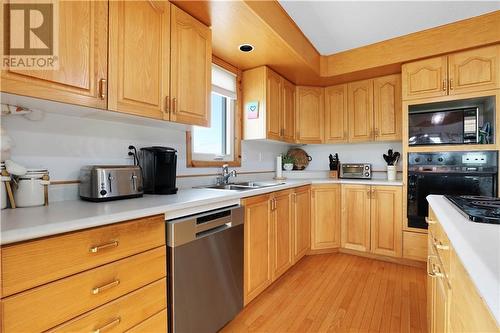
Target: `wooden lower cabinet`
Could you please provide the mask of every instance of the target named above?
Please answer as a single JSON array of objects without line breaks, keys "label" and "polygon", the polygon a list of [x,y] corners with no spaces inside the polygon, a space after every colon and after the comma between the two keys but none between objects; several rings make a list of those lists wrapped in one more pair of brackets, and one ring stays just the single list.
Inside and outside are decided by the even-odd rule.
[{"label": "wooden lower cabinet", "polygon": [[293,232],[292,234],[293,223],[292,198],[293,190],[277,192],[274,196],[271,210],[272,228],[272,250],[273,254],[272,263],[272,280],[274,281],[278,278],[292,266],[293,262],[293,258],[292,254],[293,248]]},{"label": "wooden lower cabinet", "polygon": [[370,251],[370,186],[364,185],[342,185],[342,201],[341,234],[341,244],[343,248],[366,252]]},{"label": "wooden lower cabinet", "polygon": [[306,186],[297,188],[293,194],[293,242],[294,240],[293,248],[293,259],[294,263],[300,260],[307,252],[310,248],[311,244],[311,190],[310,186]]},{"label": "wooden lower cabinet", "polygon": [[340,210],[341,196],[340,185],[336,184],[332,185],[313,185],[311,193],[311,250],[318,250],[336,248],[340,247]]},{"label": "wooden lower cabinet", "polygon": [[162,333],[167,332],[168,328],[167,327],[167,312],[168,311],[164,310],[152,316],[141,323],[126,331],[126,333]]}]

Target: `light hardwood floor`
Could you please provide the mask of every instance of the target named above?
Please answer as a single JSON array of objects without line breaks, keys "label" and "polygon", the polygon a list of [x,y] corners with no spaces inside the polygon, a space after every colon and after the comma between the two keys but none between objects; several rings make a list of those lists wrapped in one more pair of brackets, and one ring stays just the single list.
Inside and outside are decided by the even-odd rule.
[{"label": "light hardwood floor", "polygon": [[322,255],[307,256],[253,301],[233,320],[221,332],[345,332],[427,332],[426,315],[426,269],[406,266],[345,254],[324,254]]}]

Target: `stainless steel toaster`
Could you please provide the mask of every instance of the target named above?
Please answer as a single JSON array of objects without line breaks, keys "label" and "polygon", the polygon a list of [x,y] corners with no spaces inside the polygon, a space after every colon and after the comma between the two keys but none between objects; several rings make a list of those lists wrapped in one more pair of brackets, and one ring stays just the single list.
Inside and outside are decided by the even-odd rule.
[{"label": "stainless steel toaster", "polygon": [[143,180],[141,168],[139,166],[123,165],[89,165],[81,168],[80,173],[80,181],[79,194],[82,199],[92,201],[103,201],[139,197],[143,195]]}]

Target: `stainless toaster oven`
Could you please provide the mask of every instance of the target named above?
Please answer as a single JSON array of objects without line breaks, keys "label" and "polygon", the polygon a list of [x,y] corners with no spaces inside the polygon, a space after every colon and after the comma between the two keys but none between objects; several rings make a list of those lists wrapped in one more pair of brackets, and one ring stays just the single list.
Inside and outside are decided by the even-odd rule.
[{"label": "stainless toaster oven", "polygon": [[363,163],[348,163],[346,164],[341,164],[340,171],[340,178],[366,179],[371,179],[372,175],[371,164]]},{"label": "stainless toaster oven", "polygon": [[89,165],[81,168],[80,173],[80,187],[79,191],[81,199],[92,201],[103,201],[139,197],[143,195],[143,181],[141,168],[139,166],[125,165]]}]

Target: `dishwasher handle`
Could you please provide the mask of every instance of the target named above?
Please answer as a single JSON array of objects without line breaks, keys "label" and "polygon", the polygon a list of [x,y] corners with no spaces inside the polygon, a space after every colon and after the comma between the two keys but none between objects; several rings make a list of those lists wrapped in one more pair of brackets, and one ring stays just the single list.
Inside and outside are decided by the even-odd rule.
[{"label": "dishwasher handle", "polygon": [[231,226],[231,215],[219,218],[200,224],[197,224],[195,230],[197,235],[204,232],[219,228],[221,226],[226,225]]}]

